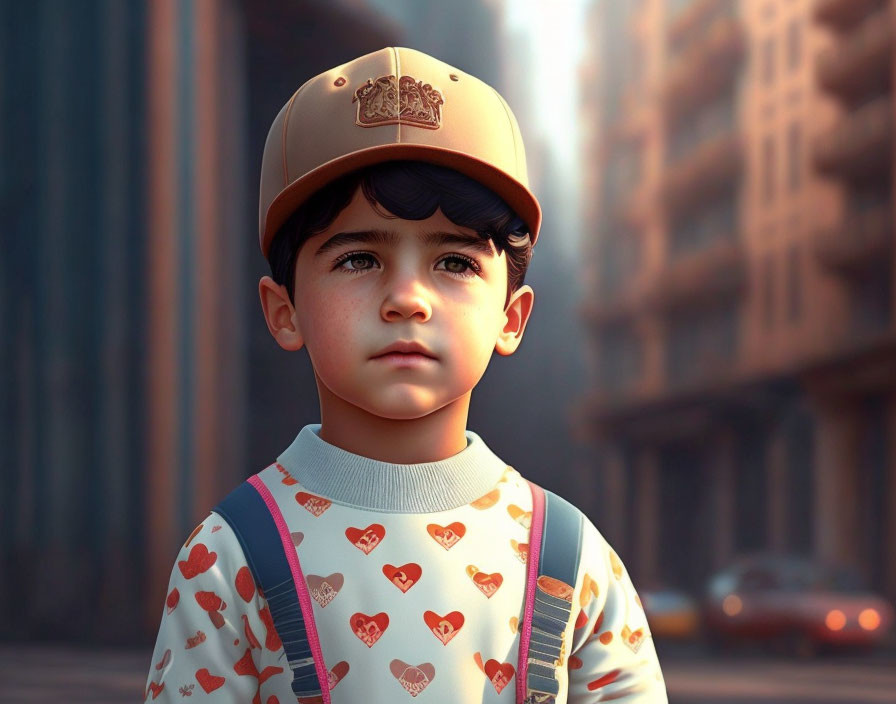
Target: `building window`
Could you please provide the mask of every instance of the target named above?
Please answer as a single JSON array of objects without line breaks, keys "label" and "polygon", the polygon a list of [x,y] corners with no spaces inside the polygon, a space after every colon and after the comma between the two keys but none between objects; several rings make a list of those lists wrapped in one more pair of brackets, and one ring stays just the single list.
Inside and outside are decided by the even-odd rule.
[{"label": "building window", "polygon": [[764,138],[762,146],[762,166],[761,170],[762,178],[762,184],[761,189],[763,201],[768,202],[774,198],[775,164],[775,145],[773,136],[769,135]]},{"label": "building window", "polygon": [[761,275],[761,295],[762,315],[764,328],[768,330],[772,329],[774,325],[774,284],[775,274],[774,259],[772,254],[767,254],[763,260]]},{"label": "building window", "polygon": [[788,58],[787,60],[789,69],[794,70],[799,66],[801,58],[802,44],[802,26],[799,19],[795,18],[790,23],[788,28],[787,51]]},{"label": "building window", "polygon": [[672,223],[669,232],[669,251],[673,258],[690,254],[722,241],[730,241],[736,238],[737,230],[737,200],[735,191],[730,191],[721,195],[718,199],[689,217],[680,219]]},{"label": "building window", "polygon": [[761,61],[760,73],[762,82],[766,84],[771,84],[774,80],[775,58],[775,45],[773,36],[768,36],[763,41],[760,55]]},{"label": "building window", "polygon": [[599,364],[600,384],[604,390],[612,392],[622,392],[638,379],[642,370],[642,347],[636,334],[628,326],[613,326],[605,329],[599,340],[600,351]]},{"label": "building window", "polygon": [[802,147],[801,132],[799,123],[794,122],[789,126],[788,133],[788,186],[791,191],[799,190],[802,172],[801,168],[802,162]]},{"label": "building window", "polygon": [[791,323],[796,323],[801,316],[802,310],[802,290],[801,283],[799,249],[795,246],[790,249],[788,256],[788,318]]},{"label": "building window", "polygon": [[670,316],[668,323],[668,335],[665,353],[666,370],[668,382],[673,386],[687,383],[714,376],[732,367],[737,358],[739,309],[736,303],[702,310],[689,310]]},{"label": "building window", "polygon": [[637,276],[641,255],[641,241],[637,232],[627,231],[612,231],[602,244],[599,268],[599,290],[602,296],[613,297],[633,278]]},{"label": "building window", "polygon": [[881,266],[868,271],[863,277],[855,279],[850,288],[851,325],[853,333],[859,335],[880,333],[887,329],[892,318],[892,277],[888,267]]}]

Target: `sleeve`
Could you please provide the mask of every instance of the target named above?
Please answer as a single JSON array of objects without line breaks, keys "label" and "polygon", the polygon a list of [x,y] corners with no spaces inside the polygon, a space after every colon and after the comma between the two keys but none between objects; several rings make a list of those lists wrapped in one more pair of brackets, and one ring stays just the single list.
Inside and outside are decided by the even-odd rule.
[{"label": "sleeve", "polygon": [[165,702],[183,701],[186,696],[192,702],[287,702],[296,698],[291,689],[292,674],[264,598],[255,583],[238,540],[224,519],[212,512],[193,532],[179,552],[172,570],[160,625],[145,688],[144,701]]},{"label": "sleeve", "polygon": [[590,521],[585,520],[580,571],[580,588],[574,595],[580,608],[573,633],[571,654],[568,660],[568,704],[588,704],[610,700],[628,704],[663,704],[668,702],[665,685],[653,641],[642,605],[625,567],[611,547]]}]

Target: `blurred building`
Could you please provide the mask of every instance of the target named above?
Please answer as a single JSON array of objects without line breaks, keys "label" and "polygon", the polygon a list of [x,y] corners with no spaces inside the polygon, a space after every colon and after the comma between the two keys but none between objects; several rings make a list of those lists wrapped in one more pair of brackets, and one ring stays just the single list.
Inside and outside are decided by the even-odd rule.
[{"label": "blurred building", "polygon": [[314,380],[271,340],[258,309],[245,310],[267,265],[257,246],[257,183],[263,143],[272,118],[305,79],[351,58],[401,41],[400,29],[362,2],[306,0],[91,1],[73,4],[43,0],[31,3],[0,3],[0,176],[3,225],[0,229],[0,327],[6,335],[0,356],[0,637],[85,641],[144,642],[156,632],[175,555],[192,528],[237,482],[266,465],[294,436],[305,412],[318,416]]},{"label": "blurred building", "polygon": [[605,509],[602,525],[639,580],[699,589],[707,574],[741,552],[770,547],[858,565],[874,587],[896,599],[896,341],[893,228],[894,95],[896,10],[883,0],[640,0],[593,3],[589,27],[593,52],[582,71],[585,116],[589,123],[586,219],[591,228],[584,312],[591,340],[593,390],[581,408],[581,426],[599,452]]}]

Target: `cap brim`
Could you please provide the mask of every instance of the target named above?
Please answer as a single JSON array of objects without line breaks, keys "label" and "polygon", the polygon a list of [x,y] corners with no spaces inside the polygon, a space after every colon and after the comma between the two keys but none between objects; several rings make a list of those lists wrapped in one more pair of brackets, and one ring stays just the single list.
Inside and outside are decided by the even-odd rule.
[{"label": "cap brim", "polygon": [[531,191],[508,174],[481,160],[459,151],[421,144],[393,143],[366,148],[337,158],[325,163],[304,175],[288,186],[273,200],[268,209],[265,222],[262,250],[266,257],[271,242],[278,229],[297,208],[315,192],[337,178],[358,169],[378,163],[396,160],[417,160],[452,168],[476,180],[489,188],[506,202],[528,226],[532,244],[536,242],[542,218],[540,205]]}]

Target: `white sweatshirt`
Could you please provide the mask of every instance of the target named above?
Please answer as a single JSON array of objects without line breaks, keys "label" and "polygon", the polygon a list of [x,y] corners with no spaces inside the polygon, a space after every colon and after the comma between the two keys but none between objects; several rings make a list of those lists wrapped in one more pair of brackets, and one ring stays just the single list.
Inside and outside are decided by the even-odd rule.
[{"label": "white sweatshirt", "polygon": [[[320,425],[308,425],[276,462],[257,474],[276,501],[291,534],[310,595],[333,704],[391,704],[406,701],[464,704],[515,701],[519,642],[518,625],[523,613],[532,495],[524,478],[492,453],[479,436],[467,430],[468,447],[443,461],[408,465],[385,463],[350,453],[319,439]],[[218,514],[212,512],[192,533],[175,560],[145,691],[145,701],[290,703],[296,700],[290,686],[292,674],[263,596],[257,589],[236,536]],[[572,639],[557,704],[611,701],[641,704],[667,702],[664,682],[642,606],[623,564],[591,522],[586,520],[573,603]]]}]

